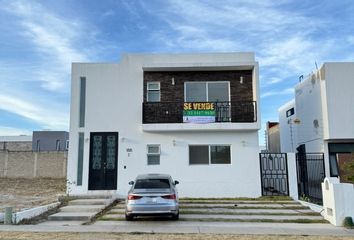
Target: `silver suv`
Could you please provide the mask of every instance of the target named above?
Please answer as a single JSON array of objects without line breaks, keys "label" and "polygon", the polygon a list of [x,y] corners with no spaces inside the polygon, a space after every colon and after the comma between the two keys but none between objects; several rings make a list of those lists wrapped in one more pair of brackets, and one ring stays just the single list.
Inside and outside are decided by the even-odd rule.
[{"label": "silver suv", "polygon": [[143,175],[138,175],[135,181],[128,182],[132,186],[128,194],[126,201],[125,217],[128,221],[133,219],[135,216],[150,215],[171,215],[173,220],[178,220],[179,216],[179,210],[178,195],[177,191],[176,186],[179,182],[177,181],[173,181],[170,175],[164,174],[145,174]]}]

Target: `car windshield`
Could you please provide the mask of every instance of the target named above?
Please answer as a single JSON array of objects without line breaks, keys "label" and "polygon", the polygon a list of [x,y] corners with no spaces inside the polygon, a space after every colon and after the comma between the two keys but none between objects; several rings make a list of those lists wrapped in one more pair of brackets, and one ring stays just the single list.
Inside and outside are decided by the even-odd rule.
[{"label": "car windshield", "polygon": [[159,189],[170,188],[170,184],[168,179],[138,179],[135,184],[134,188],[137,189]]}]

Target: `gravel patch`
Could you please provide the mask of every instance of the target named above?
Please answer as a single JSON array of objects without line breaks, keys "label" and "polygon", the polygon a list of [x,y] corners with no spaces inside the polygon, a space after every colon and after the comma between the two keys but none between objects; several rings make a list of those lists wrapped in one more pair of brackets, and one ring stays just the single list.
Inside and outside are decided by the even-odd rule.
[{"label": "gravel patch", "polygon": [[37,179],[11,178],[0,178],[0,212],[3,212],[5,207],[9,206],[13,207],[13,211],[18,211],[23,210],[34,207],[44,205],[58,201],[58,197],[65,194],[66,184],[66,179],[35,178]]}]

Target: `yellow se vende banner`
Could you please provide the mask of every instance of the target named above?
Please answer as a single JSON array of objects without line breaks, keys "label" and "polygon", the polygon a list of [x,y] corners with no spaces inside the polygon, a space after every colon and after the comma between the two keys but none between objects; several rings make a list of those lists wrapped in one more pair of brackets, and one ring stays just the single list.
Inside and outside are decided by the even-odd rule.
[{"label": "yellow se vende banner", "polygon": [[183,110],[183,122],[186,123],[210,123],[215,122],[215,104],[213,103],[184,103]]}]

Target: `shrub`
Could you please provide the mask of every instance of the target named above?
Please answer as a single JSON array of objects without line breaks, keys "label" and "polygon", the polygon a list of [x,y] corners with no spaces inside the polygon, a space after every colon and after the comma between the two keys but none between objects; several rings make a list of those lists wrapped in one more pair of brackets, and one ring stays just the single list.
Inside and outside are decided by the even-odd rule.
[{"label": "shrub", "polygon": [[352,217],[345,217],[343,221],[343,226],[347,228],[353,228],[354,226],[353,220]]}]

